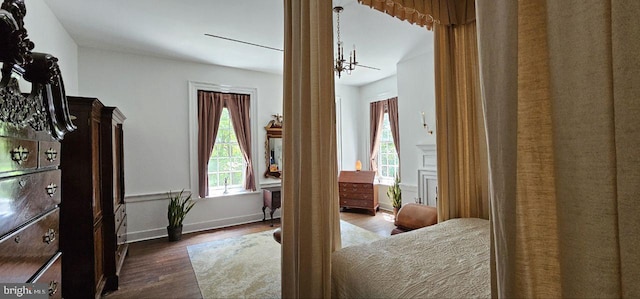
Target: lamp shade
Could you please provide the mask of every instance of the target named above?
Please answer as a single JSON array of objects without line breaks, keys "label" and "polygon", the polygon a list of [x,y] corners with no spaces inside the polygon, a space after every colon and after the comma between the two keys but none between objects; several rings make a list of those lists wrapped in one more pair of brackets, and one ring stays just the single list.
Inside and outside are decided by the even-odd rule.
[{"label": "lamp shade", "polygon": [[356,171],[360,171],[362,167],[362,164],[360,160],[357,160],[355,166]]}]

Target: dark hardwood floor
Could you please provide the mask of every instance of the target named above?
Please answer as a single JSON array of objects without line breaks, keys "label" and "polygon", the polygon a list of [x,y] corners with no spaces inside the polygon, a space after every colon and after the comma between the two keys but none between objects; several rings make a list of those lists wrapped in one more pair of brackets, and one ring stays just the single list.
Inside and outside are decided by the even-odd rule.
[{"label": "dark hardwood floor", "polygon": [[[182,240],[178,242],[168,242],[166,238],[137,242],[130,244],[129,253],[121,270],[119,290],[102,296],[107,299],[124,298],[202,298],[196,280],[187,251],[187,246],[274,229],[279,226],[279,219],[274,221],[274,227],[269,227],[269,221],[253,223],[183,235]],[[375,216],[356,210],[348,210],[341,213],[341,219],[355,225],[386,237],[394,227],[393,222],[393,215],[381,210]]]}]

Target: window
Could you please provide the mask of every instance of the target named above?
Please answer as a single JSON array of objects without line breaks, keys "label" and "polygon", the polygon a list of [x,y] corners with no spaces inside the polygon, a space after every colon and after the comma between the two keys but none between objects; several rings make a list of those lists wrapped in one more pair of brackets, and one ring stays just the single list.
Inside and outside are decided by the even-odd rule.
[{"label": "window", "polygon": [[[224,181],[227,177],[228,195],[252,192],[256,190],[256,174],[259,169],[255,162],[263,150],[258,148],[257,134],[250,134],[257,131],[257,125],[254,121],[257,117],[257,105],[253,104],[257,97],[257,90],[253,88],[225,86],[207,83],[189,81],[189,143],[190,185],[192,194],[198,194],[199,198],[209,198],[223,196]],[[238,131],[244,133],[236,136],[232,124],[238,124]],[[221,120],[212,124],[212,120],[219,112]],[[213,141],[213,134],[214,129],[217,133]],[[198,113],[205,109],[207,113]],[[203,152],[207,153],[205,157],[201,156]]]},{"label": "window", "polygon": [[224,189],[226,179],[228,189],[238,188],[242,188],[244,179],[243,174],[246,166],[232,125],[228,108],[223,108],[222,113],[214,147],[208,163],[208,175],[210,194],[214,190],[220,190]]},{"label": "window", "polygon": [[395,179],[396,173],[398,172],[399,160],[394,143],[389,118],[389,114],[385,111],[382,125],[380,141],[377,158],[378,170],[378,175],[383,178]]}]

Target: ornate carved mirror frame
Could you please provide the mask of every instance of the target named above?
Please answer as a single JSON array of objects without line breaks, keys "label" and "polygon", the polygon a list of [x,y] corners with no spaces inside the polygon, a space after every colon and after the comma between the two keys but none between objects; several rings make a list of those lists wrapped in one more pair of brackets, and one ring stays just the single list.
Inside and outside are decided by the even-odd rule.
[{"label": "ornate carved mirror frame", "polygon": [[[275,119],[270,121],[265,128],[266,132],[265,151],[266,170],[263,177],[281,178],[282,174],[282,159],[281,155],[282,151],[282,116],[277,114],[273,115]],[[274,140],[279,139],[280,148],[274,147],[279,143]]]}]

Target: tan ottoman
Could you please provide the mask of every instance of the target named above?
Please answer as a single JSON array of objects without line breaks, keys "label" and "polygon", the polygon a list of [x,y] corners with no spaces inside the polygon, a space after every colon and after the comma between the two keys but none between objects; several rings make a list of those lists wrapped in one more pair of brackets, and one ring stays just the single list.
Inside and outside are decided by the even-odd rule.
[{"label": "tan ottoman", "polygon": [[273,236],[275,240],[279,243],[281,243],[281,228],[277,228],[277,229],[273,231]]},{"label": "tan ottoman", "polygon": [[398,226],[390,233],[392,235],[428,226],[432,225],[437,223],[437,210],[435,207],[413,203],[409,203],[401,207],[397,214],[394,225]]}]

